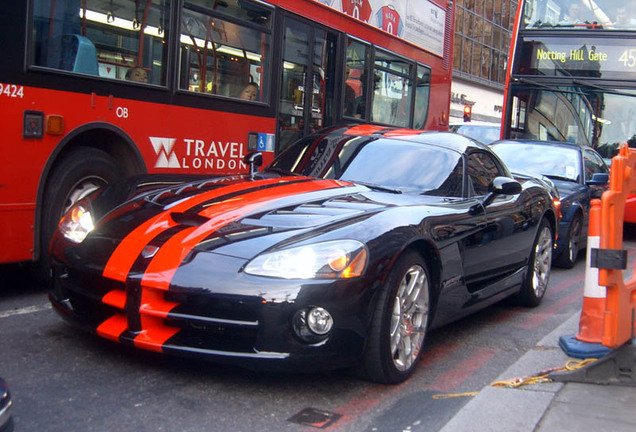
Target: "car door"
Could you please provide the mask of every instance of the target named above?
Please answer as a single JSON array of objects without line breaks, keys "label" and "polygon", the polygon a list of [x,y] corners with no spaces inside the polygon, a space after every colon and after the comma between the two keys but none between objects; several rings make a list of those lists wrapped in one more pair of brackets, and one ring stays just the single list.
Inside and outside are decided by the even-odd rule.
[{"label": "car door", "polygon": [[[465,245],[464,272],[469,291],[475,292],[487,287],[522,267],[526,263],[531,245],[534,239],[534,230],[530,229],[531,210],[527,206],[522,194],[514,195],[498,195],[486,206],[480,209],[485,214],[482,230],[472,237],[471,242]],[[505,176],[506,172],[497,159],[484,150],[476,150],[466,155],[467,176],[471,195],[483,201],[489,193],[489,186],[495,177]],[[507,287],[501,285],[500,290]]]}]

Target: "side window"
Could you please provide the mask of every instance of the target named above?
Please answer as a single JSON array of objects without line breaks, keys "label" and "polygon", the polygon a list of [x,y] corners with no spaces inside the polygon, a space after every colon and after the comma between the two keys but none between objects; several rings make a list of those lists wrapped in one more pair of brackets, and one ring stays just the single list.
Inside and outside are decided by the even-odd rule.
[{"label": "side window", "polygon": [[369,64],[370,50],[368,45],[348,38],[348,43],[346,52],[345,77],[344,76],[345,87],[343,92],[344,96],[344,103],[343,112],[345,117],[366,118],[365,99],[367,94],[363,91],[367,88],[362,82],[363,75]]},{"label": "side window", "polygon": [[479,151],[471,153],[467,157],[467,171],[469,183],[469,189],[471,192],[471,196],[481,196],[486,195],[489,191],[489,185],[494,178],[502,174],[500,168],[490,154],[484,152]]},{"label": "side window", "polygon": [[170,4],[169,0],[159,2],[127,0],[121,0],[116,3],[97,0],[74,1],[64,0],[53,2],[46,0],[35,0],[33,6],[33,35],[30,57],[31,65],[51,68],[79,74],[86,74],[107,78],[159,85],[166,85],[166,62]]},{"label": "side window", "polygon": [[222,7],[218,7],[219,2],[212,0],[192,0],[185,3],[182,16],[180,40],[181,66],[179,87],[186,91],[211,94],[252,101],[268,102],[269,89],[265,88],[270,67],[266,62],[270,55],[272,10],[264,5],[240,0],[225,0]]},{"label": "side window", "polygon": [[591,180],[593,174],[598,173],[608,173],[609,171],[606,165],[600,156],[592,151],[589,150],[585,150],[583,155],[584,159],[585,175],[585,181]]},{"label": "side window", "polygon": [[412,88],[411,73],[413,64],[404,59],[377,49],[374,64],[374,74],[372,81],[373,91],[371,121],[396,126],[405,127],[409,126],[412,96]]}]

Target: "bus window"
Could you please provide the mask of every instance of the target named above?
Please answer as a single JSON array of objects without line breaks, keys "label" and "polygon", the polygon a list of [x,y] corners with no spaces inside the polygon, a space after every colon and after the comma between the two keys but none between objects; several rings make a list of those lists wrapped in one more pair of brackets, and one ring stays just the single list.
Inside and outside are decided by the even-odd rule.
[{"label": "bus window", "polygon": [[530,0],[525,2],[524,14],[523,19],[520,23],[521,28],[527,27],[531,28],[556,29],[557,31],[571,29],[593,29],[616,30],[636,30],[636,12],[634,3],[617,0],[597,0],[593,1],[585,0]]},{"label": "bus window", "polygon": [[367,87],[362,84],[363,73],[366,69],[369,62],[370,50],[368,45],[349,38],[346,52],[345,67],[345,71],[344,106],[343,108],[344,116],[350,117],[363,118],[365,115],[363,102],[366,96],[363,90]]},{"label": "bus window", "polygon": [[337,34],[293,19],[288,19],[285,25],[282,72],[282,85],[280,91],[278,128],[279,132],[278,151],[282,151],[293,142],[307,134],[335,123],[336,102],[334,80],[329,78],[335,75],[335,62]]},{"label": "bus window", "polygon": [[383,123],[395,126],[405,127],[409,126],[411,107],[411,97],[412,85],[410,77],[412,64],[406,60],[383,51],[377,49],[375,59],[371,120],[375,122]]},{"label": "bus window", "polygon": [[212,94],[235,98],[243,98],[248,93],[254,96],[247,99],[268,103],[267,72],[270,68],[263,63],[269,51],[270,41],[269,29],[272,11],[264,6],[235,0],[223,2],[223,8],[214,7],[217,2],[206,0],[198,0],[186,3],[182,16],[180,41],[182,70],[180,80],[180,88],[187,91]]},{"label": "bus window", "polygon": [[165,85],[166,75],[165,71],[166,63],[168,18],[170,2],[166,1],[158,3],[148,2],[143,5],[136,1],[124,0],[118,2],[116,9],[110,3],[94,0],[64,0],[53,2],[41,0],[35,0],[34,5],[34,14],[33,18],[34,32],[31,49],[31,60],[33,65],[82,74],[97,75],[101,77],[155,84]]},{"label": "bus window", "polygon": [[413,126],[416,129],[421,129],[425,127],[428,112],[428,108],[430,92],[430,77],[431,73],[430,68],[418,65],[417,68],[416,94],[415,95],[415,108]]},{"label": "bus window", "polygon": [[321,128],[333,125],[335,122],[335,110],[334,97],[335,89],[333,88],[334,80],[326,78],[335,75],[336,35],[316,28],[314,38],[314,54],[311,105],[311,118],[309,122],[309,132],[312,133]]}]

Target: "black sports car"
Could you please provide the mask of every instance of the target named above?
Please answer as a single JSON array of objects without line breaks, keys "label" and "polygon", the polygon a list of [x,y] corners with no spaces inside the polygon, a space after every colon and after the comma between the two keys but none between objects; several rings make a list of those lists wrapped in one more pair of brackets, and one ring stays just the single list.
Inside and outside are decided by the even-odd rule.
[{"label": "black sports car", "polygon": [[548,282],[556,222],[554,205],[546,189],[531,180],[519,184],[489,148],[459,134],[388,129],[368,126],[334,128],[309,136],[291,146],[259,173],[255,168],[259,154],[249,154],[250,174],[217,178],[181,179],[158,177],[138,178],[100,190],[75,205],[63,218],[51,244],[54,274],[50,298],[57,311],[65,318],[111,340],[153,351],[205,357],[238,365],[292,371],[355,367],[373,381],[392,384],[408,378],[417,363],[427,331],[512,295],[523,304],[536,307],[543,298]]},{"label": "black sports car", "polygon": [[555,247],[555,264],[564,268],[573,268],[580,250],[585,250],[587,243],[589,212],[592,198],[600,198],[609,185],[609,170],[600,154],[590,147],[564,142],[525,140],[500,140],[489,145],[504,162],[511,171],[518,173],[525,173],[533,176],[546,177],[556,186],[560,200],[560,209],[562,216],[559,223],[558,238]]}]

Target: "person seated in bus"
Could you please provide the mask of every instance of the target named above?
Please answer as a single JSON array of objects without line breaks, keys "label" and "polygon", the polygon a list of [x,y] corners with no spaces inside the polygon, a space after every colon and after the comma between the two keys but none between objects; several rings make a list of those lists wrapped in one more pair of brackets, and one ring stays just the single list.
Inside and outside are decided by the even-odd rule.
[{"label": "person seated in bus", "polygon": [[131,81],[135,82],[148,83],[148,76],[146,70],[140,67],[132,67],[126,72],[125,79]]},{"label": "person seated in bus", "polygon": [[563,16],[562,20],[558,23],[561,25],[565,25],[582,24],[583,22],[581,18],[582,17],[581,12],[581,7],[579,2],[571,2],[568,7],[567,14]]},{"label": "person seated in bus", "polygon": [[254,82],[249,82],[241,91],[239,95],[240,100],[241,99],[248,100],[257,100],[259,95],[259,89],[258,85]]},{"label": "person seated in bus", "polygon": [[354,114],[356,99],[356,93],[352,86],[347,83],[350,73],[350,67],[346,65],[345,78],[345,90],[344,94],[345,98],[344,103],[344,116],[353,116]]},{"label": "person seated in bus", "polygon": [[636,27],[636,21],[632,17],[627,6],[619,6],[616,10],[616,17],[615,22],[610,26],[618,29],[632,29]]}]

